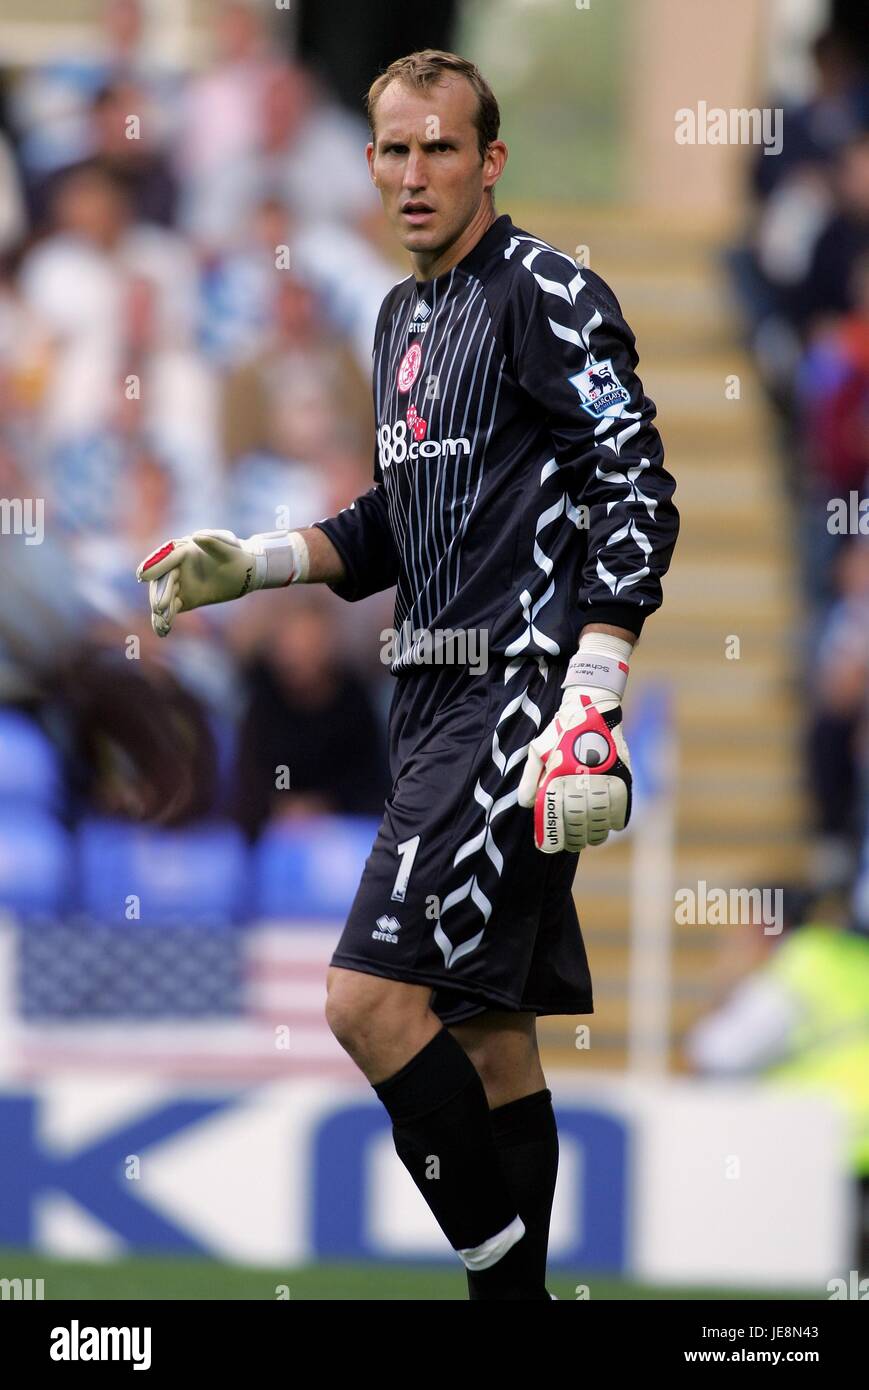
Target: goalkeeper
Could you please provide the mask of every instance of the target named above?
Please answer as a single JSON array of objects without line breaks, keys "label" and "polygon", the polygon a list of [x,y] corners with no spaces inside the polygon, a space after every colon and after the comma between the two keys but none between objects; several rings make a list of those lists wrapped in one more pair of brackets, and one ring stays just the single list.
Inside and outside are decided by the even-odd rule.
[{"label": "goalkeeper", "polygon": [[[496,99],[475,65],[455,55],[428,50],[394,62],[369,90],[369,172],[414,270],[383,301],[375,331],[373,374],[376,432],[373,487],[337,515],[304,530],[240,538],[210,529],[160,546],[138,569],[149,585],[153,626],[164,637],[181,614],[202,605],[240,598],[254,590],[321,581],[350,602],[396,587],[390,746],[392,787],[374,845],[328,973],[327,1021],[367,1078],[392,1119],[396,1150],[466,1269],[471,1300],[549,1299],[545,1281],[549,1222],[558,1163],[557,1126],[537,1049],[536,1016],[593,1012],[591,980],[571,890],[579,853],[628,823],[632,776],[620,720],[632,648],[660,595],[679,527],[654,412],[635,373],[634,339],[605,281],[495,211],[493,192],[506,160]],[[489,662],[484,674],[436,647],[439,632],[483,635]]]}]

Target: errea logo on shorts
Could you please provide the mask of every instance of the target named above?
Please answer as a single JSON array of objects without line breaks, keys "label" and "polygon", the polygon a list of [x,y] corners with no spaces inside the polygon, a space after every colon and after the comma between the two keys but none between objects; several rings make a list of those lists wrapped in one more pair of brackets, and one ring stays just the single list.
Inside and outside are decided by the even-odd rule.
[{"label": "errea logo on shorts", "polygon": [[461,453],[469,456],[471,449],[468,437],[450,438],[442,440],[423,439],[419,440],[413,437],[406,422],[401,419],[393,425],[385,424],[380,427],[377,435],[379,464],[384,470],[394,463],[401,463],[407,460],[414,461],[422,458],[451,457]]},{"label": "errea logo on shorts", "polygon": [[377,919],[376,929],[372,932],[372,939],[397,943],[399,930],[401,925],[395,917],[390,915],[383,915]]}]

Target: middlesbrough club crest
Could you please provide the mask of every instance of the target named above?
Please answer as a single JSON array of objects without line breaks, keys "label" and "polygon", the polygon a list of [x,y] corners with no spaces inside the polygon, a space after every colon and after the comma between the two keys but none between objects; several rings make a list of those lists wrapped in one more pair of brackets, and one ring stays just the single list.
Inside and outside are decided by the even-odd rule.
[{"label": "middlesbrough club crest", "polygon": [[409,392],[418,374],[421,362],[422,351],[419,343],[415,342],[404,355],[399,365],[397,377],[398,390],[403,393]]}]

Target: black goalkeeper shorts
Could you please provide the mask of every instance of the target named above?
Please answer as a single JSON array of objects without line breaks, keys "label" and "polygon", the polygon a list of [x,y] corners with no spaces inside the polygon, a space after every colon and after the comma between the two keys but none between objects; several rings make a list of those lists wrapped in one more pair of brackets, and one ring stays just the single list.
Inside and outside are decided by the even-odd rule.
[{"label": "black goalkeeper shorts", "polygon": [[533,843],[533,811],[519,807],[516,796],[528,744],[552,720],[561,702],[565,666],[495,657],[484,675],[462,666],[425,667],[397,678],[390,713],[390,763],[393,782],[381,824],[331,965],[434,988],[431,1006],[445,1024],[457,1023],[489,1009],[530,1011],[539,1014],[593,1013],[591,978],[572,893],[578,853],[543,854]]}]

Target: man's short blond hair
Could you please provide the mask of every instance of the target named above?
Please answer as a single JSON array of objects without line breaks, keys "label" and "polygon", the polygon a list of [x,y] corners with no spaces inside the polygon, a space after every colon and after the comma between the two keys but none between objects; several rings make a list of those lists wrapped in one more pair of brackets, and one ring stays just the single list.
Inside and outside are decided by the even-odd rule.
[{"label": "man's short blond hair", "polygon": [[500,113],[498,104],[493,92],[475,64],[457,54],[435,49],[425,49],[396,60],[375,79],[368,92],[366,102],[368,121],[374,138],[377,103],[385,88],[396,80],[415,90],[425,92],[448,76],[456,75],[466,78],[477,96],[477,108],[474,121],[478,136],[478,145],[481,161],[485,156],[489,146],[498,137],[500,126]]}]

